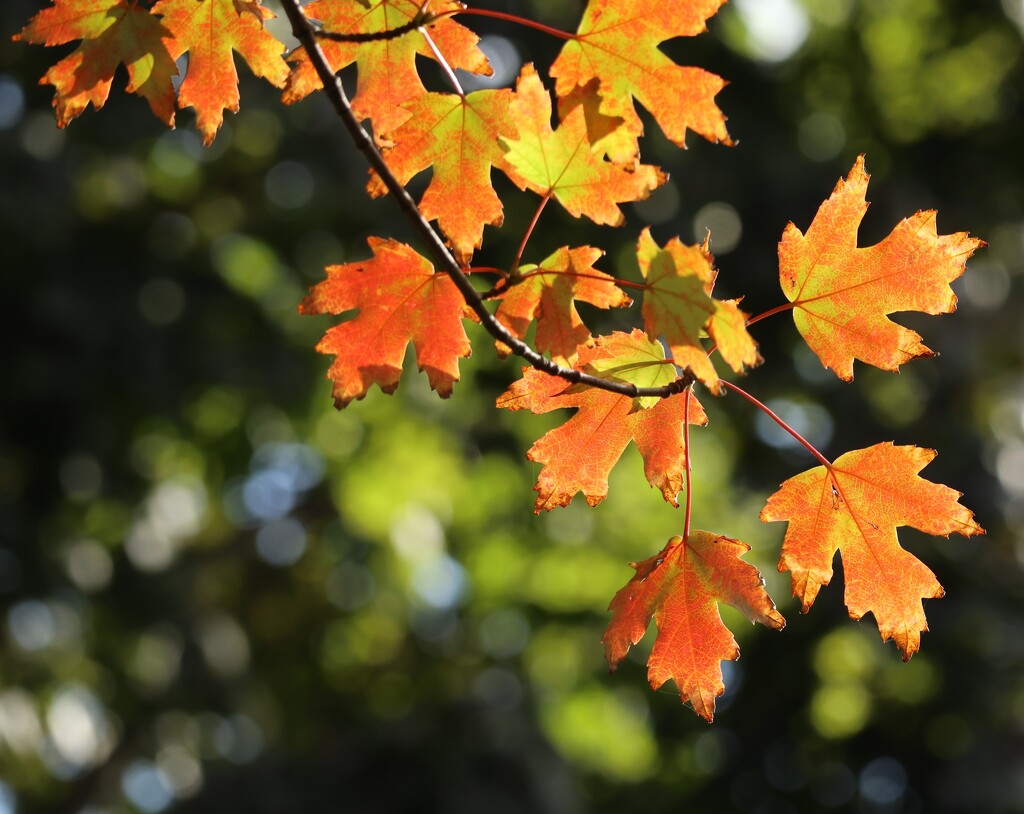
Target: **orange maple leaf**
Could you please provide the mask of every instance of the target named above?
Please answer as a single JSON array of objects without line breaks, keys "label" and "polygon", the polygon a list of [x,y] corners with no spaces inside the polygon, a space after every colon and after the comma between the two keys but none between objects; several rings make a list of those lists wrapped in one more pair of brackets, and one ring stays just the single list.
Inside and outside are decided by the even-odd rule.
[{"label": "orange maple leaf", "polygon": [[156,116],[169,126],[174,125],[175,95],[170,79],[177,74],[176,65],[164,41],[171,34],[150,11],[123,0],[55,0],[54,5],[39,12],[13,39],[50,46],[62,45],[78,39],[83,41],[74,52],[51,67],[39,84],[52,84],[56,90],[53,101],[58,127],[64,128],[91,103],[98,110],[105,105],[117,66],[123,62],[127,68],[129,80],[126,90],[144,96]]},{"label": "orange maple leaf", "polygon": [[[351,107],[360,119],[370,118],[379,144],[381,133],[393,131],[410,118],[411,113],[402,105],[427,93],[416,69],[416,55],[436,60],[436,56],[422,32],[416,30],[394,38],[363,42],[320,41],[323,52],[335,73],[354,63],[358,69],[358,88]],[[315,0],[302,9],[309,18],[320,20],[325,30],[340,34],[376,34],[402,28],[417,18],[423,5],[422,0]],[[472,31],[447,17],[426,25],[425,30],[450,66],[480,74],[490,75],[492,71],[485,55],[477,46],[479,39]],[[323,87],[304,49],[298,49],[288,57],[293,66],[283,97],[286,103],[292,103]],[[430,12],[437,15],[462,8],[462,4],[454,0],[437,0],[430,5]]]},{"label": "orange maple leaf", "polygon": [[955,311],[956,298],[948,284],[963,274],[967,259],[985,243],[962,232],[943,236],[937,235],[934,211],[921,211],[899,223],[885,240],[868,248],[857,248],[857,231],[867,208],[865,197],[869,178],[860,155],[846,180],[840,179],[829,199],[822,204],[805,236],[793,223],[787,225],[779,246],[780,282],[786,297],[794,306],[794,321],[803,338],[825,366],[847,381],[852,380],[854,358],[892,372],[913,358],[935,355],[922,343],[920,335],[885,318],[897,311],[919,311],[935,315]]},{"label": "orange maple leaf", "polygon": [[263,23],[275,15],[254,0],[249,0],[240,6],[236,0],[159,0],[151,11],[163,16],[163,22],[173,35],[168,44],[174,59],[187,52],[189,57],[187,72],[178,92],[178,107],[192,107],[196,110],[197,126],[207,147],[212,143],[222,123],[224,110],[236,112],[239,106],[238,78],[232,51],[237,51],[245,60],[255,75],[265,79],[276,87],[283,87],[288,75],[287,63],[283,59],[284,45],[267,31]]},{"label": "orange maple leaf", "polygon": [[[577,413],[561,426],[542,436],[527,453],[527,459],[544,464],[534,488],[537,493],[535,513],[567,505],[575,494],[582,491],[589,505],[596,505],[607,496],[609,473],[631,440],[635,442],[644,460],[646,478],[652,486],[660,490],[665,500],[677,506],[677,493],[682,489],[685,458],[683,427],[687,394],[660,399],[649,409],[631,397],[584,386],[567,386],[565,380],[531,368],[523,368],[523,377],[497,399],[497,406],[512,410],[528,409],[537,414],[561,408],[578,408]],[[593,345],[580,348],[575,369],[642,386],[662,386],[676,379],[675,368],[665,360],[663,347],[648,340],[642,331],[635,330],[630,334],[618,332],[596,339]],[[707,424],[704,409],[690,392],[690,424]]]},{"label": "orange maple leaf", "polygon": [[846,585],[845,598],[850,617],[857,619],[871,611],[884,640],[893,639],[907,661],[920,647],[920,634],[928,629],[921,599],[942,597],[943,591],[931,570],[899,545],[895,528],[908,525],[935,536],[957,533],[967,536],[985,533],[968,509],[958,502],[961,492],[920,478],[917,474],[936,456],[933,450],[883,443],[842,455],[828,467],[819,466],[787,480],[768,501],[760,516],[763,521],[789,520],[778,570],[791,572],[793,595],[801,600],[803,613],[808,611],[821,587],[831,582],[833,557],[837,549],[841,552]]},{"label": "orange maple leaf", "polygon": [[748,619],[774,629],[782,629],[786,623],[764,588],[764,582],[756,568],[740,559],[751,548],[743,542],[702,530],[692,531],[687,540],[675,535],[658,555],[631,565],[637,573],[613,598],[609,606],[614,615],[602,638],[610,668],[613,672],[632,646],[642,639],[653,616],[659,632],[648,660],[648,679],[655,690],[673,678],[685,703],[689,699],[695,712],[711,722],[716,700],[725,690],[720,662],[739,658],[739,646],[719,615],[718,603],[725,603],[742,612]]},{"label": "orange maple leaf", "polygon": [[355,318],[330,328],[315,348],[320,352],[336,355],[327,376],[334,381],[333,395],[339,408],[364,397],[374,382],[387,394],[397,389],[407,345],[412,341],[419,370],[426,371],[430,386],[443,398],[451,395],[453,383],[459,380],[458,359],[471,356],[471,346],[461,323],[462,318],[476,319],[448,275],[435,273],[432,264],[407,246],[396,241],[372,237],[367,240],[374,256],[369,260],[327,267],[327,279],[313,287],[298,309],[303,314],[339,314],[352,309],[361,309]]},{"label": "orange maple leaf", "polygon": [[[573,249],[562,247],[537,265],[520,266],[521,281],[502,291],[500,304],[494,316],[518,338],[524,339],[531,321],[537,320],[535,347],[541,353],[549,353],[555,362],[572,364],[576,359],[577,348],[590,340],[590,332],[575,309],[574,300],[580,300],[600,308],[623,307],[630,305],[632,300],[615,284],[614,278],[595,269],[592,265],[605,253],[598,249],[587,247]],[[509,355],[510,349],[499,341],[495,344],[501,357]]]},{"label": "orange maple leaf", "polygon": [[718,375],[701,341],[705,329],[716,343],[721,356],[737,373],[762,361],[755,342],[745,327],[746,315],[738,308],[737,301],[719,301],[711,296],[717,275],[707,239],[703,246],[687,246],[674,237],[662,249],[653,239],[646,227],[638,240],[637,254],[639,265],[646,283],[642,308],[645,327],[651,336],[664,336],[676,364],[689,370],[715,394],[722,390]]},{"label": "orange maple leaf", "polygon": [[636,117],[633,101],[634,97],[648,110],[671,141],[683,148],[687,130],[692,130],[709,140],[731,144],[723,115],[713,100],[726,83],[719,77],[699,68],[678,66],[657,47],[663,41],[680,36],[696,36],[706,30],[706,20],[713,16],[726,0],[694,0],[653,3],[648,0],[589,0],[575,38],[566,43],[550,71],[556,82],[556,94],[564,96],[595,78],[599,79],[602,114],[630,121]]},{"label": "orange maple leaf", "polygon": [[[475,249],[481,247],[484,224],[500,226],[503,221],[503,206],[491,184],[490,167],[504,165],[503,151],[497,140],[499,135],[511,135],[513,130],[508,117],[508,107],[513,96],[512,91],[484,89],[461,97],[455,94],[426,93],[406,103],[404,107],[412,116],[394,132],[383,134],[383,140],[393,145],[383,150],[388,165],[400,183],[405,184],[415,175],[432,166],[433,176],[420,202],[420,211],[427,220],[437,219],[460,263],[467,265]],[[374,197],[386,194],[387,189],[375,174],[367,187]]]},{"label": "orange maple leaf", "polygon": [[650,165],[625,166],[606,161],[593,151],[589,138],[585,107],[573,107],[555,130],[551,128],[551,98],[532,65],[526,64],[517,83],[516,99],[510,104],[510,113],[517,129],[517,139],[502,138],[506,151],[506,159],[513,171],[508,174],[520,188],[555,197],[574,218],[585,215],[599,224],[620,225],[625,218],[616,203],[643,199],[668,179],[659,169]]},{"label": "orange maple leaf", "polygon": [[620,164],[633,164],[639,156],[639,138],[643,133],[643,123],[631,107],[622,111],[621,116],[610,116],[601,112],[602,99],[598,92],[599,82],[595,79],[584,85],[575,87],[566,94],[558,97],[557,108],[560,121],[566,119],[575,108],[582,107],[587,128],[588,139],[594,152],[607,157],[610,161]]}]

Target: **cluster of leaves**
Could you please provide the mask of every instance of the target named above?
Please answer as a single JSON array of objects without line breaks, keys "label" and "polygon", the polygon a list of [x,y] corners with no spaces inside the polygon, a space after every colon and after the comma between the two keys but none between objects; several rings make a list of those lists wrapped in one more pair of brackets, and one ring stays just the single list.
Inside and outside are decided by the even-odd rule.
[{"label": "cluster of leaves", "polygon": [[[472,348],[462,320],[479,320],[495,339],[498,354],[517,353],[531,364],[497,401],[498,407],[540,413],[568,407],[576,413],[533,445],[526,457],[540,464],[535,511],[567,506],[578,492],[593,506],[607,497],[609,473],[632,440],[642,455],[647,480],[675,507],[686,494],[682,533],[651,558],[633,565],[637,573],[611,601],[612,619],[602,639],[613,670],[654,620],[659,632],[648,663],[652,687],[674,679],[683,699],[709,721],[723,686],[720,661],[738,657],[738,646],[719,616],[718,603],[730,604],[752,620],[777,629],[785,626],[756,569],[741,559],[750,546],[719,533],[691,529],[689,426],[708,424],[694,389],[741,395],[793,434],[821,464],[788,480],[768,500],[760,519],[789,522],[779,563],[806,612],[830,579],[836,550],[843,557],[848,612],[855,619],[872,612],[882,634],[910,659],[927,627],[921,600],[943,595],[933,572],[899,545],[897,527],[908,525],[934,535],[984,533],[954,490],[919,477],[935,452],[886,442],[829,460],[715,366],[716,354],[734,375],[763,362],[749,327],[764,317],[789,310],[802,337],[824,365],[849,382],[855,359],[891,372],[915,358],[933,355],[918,334],[887,319],[894,312],[950,313],[957,302],[949,286],[982,242],[963,233],[938,235],[934,212],[920,212],[902,221],[875,247],[856,246],[869,183],[862,156],[822,205],[805,234],[790,223],[779,245],[779,276],[786,303],[754,318],[713,294],[717,273],[709,242],[690,246],[675,238],[660,246],[646,229],[636,239],[641,280],[623,280],[597,268],[604,252],[592,246],[565,246],[536,263],[523,263],[530,236],[550,200],[601,225],[622,225],[621,203],[643,199],[667,179],[657,167],[640,162],[638,102],[680,148],[689,130],[713,142],[732,143],[715,99],[725,80],[699,68],[677,65],[658,48],[667,39],[699,35],[725,0],[589,0],[575,34],[557,31],[532,21],[447,0],[317,0],[301,8],[296,0],[282,0],[301,45],[291,54],[263,27],[271,12],[254,0],[55,0],[15,38],[49,45],[82,42],[42,78],[54,87],[58,125],[64,126],[90,104],[102,107],[118,63],[128,66],[129,90],[144,96],[159,119],[173,126],[175,107],[193,107],[205,143],[213,142],[225,111],[239,106],[233,50],[292,103],[325,88],[372,162],[369,195],[393,194],[429,243],[433,260],[390,238],[371,238],[369,259],[331,267],[299,307],[304,314],[353,314],[329,329],[317,349],[334,357],[329,373],[338,407],[363,398],[374,384],[387,393],[397,388],[408,343],[434,391],[448,397]],[[486,74],[491,70],[473,31],[454,20],[476,14],[540,28],[565,41],[545,80],[531,64],[523,67],[514,88],[462,91],[453,69]],[[500,227],[504,208],[490,181],[495,169],[538,197],[536,213],[508,268],[472,266],[488,227]],[[640,329],[593,337],[575,308],[576,300],[606,309],[632,306],[628,292],[640,293]],[[417,71],[417,55],[437,62],[451,83],[449,92],[428,92]],[[355,63],[359,90],[350,105],[332,74]],[[433,174],[418,204],[401,187],[427,168]],[[482,294],[468,282],[468,274],[492,275],[497,283]],[[188,53],[188,69],[175,91],[176,59]],[[534,349],[523,343],[533,325]],[[372,142],[359,123],[370,121]]]}]

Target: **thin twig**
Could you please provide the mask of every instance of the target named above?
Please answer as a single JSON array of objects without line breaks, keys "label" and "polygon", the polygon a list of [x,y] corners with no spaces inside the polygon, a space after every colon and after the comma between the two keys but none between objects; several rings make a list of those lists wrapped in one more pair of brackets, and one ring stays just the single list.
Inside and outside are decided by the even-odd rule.
[{"label": "thin twig", "polygon": [[667,386],[641,388],[627,382],[611,381],[562,366],[543,356],[509,332],[493,315],[462,269],[448,250],[439,234],[421,214],[415,202],[388,167],[367,131],[362,127],[352,110],[339,78],[335,74],[318,43],[314,27],[304,15],[299,0],[281,0],[281,5],[292,27],[293,34],[306,52],[323,85],[325,93],[356,146],[393,196],[404,215],[426,244],[441,271],[447,273],[487,332],[536,369],[573,383],[581,383],[603,390],[632,397],[669,397],[695,381],[689,372]]}]

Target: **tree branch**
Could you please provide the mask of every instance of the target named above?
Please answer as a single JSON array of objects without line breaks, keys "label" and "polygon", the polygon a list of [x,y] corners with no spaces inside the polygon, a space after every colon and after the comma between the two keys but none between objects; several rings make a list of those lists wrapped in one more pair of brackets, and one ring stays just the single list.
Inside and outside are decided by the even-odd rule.
[{"label": "tree branch", "polygon": [[641,388],[626,382],[611,381],[562,366],[543,356],[509,332],[487,308],[483,299],[447,248],[439,234],[421,214],[416,203],[390,170],[376,146],[353,112],[340,80],[333,71],[317,41],[317,31],[304,14],[299,0],[281,0],[281,5],[292,27],[293,34],[306,52],[324,87],[324,91],[356,146],[393,196],[402,212],[426,244],[439,269],[448,274],[487,332],[536,369],[565,380],[632,397],[667,397],[678,393],[694,382],[692,374],[686,372],[677,380],[666,386],[654,388]]}]

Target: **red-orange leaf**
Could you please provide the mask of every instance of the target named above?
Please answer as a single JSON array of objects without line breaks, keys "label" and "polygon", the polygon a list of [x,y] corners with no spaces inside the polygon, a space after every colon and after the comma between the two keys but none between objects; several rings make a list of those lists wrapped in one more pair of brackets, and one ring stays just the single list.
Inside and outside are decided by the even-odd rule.
[{"label": "red-orange leaf", "polygon": [[[467,265],[475,248],[481,247],[484,224],[500,226],[503,220],[503,206],[491,184],[491,167],[504,165],[503,152],[497,136],[513,134],[507,108],[514,94],[508,89],[492,90],[486,89],[461,97],[455,94],[427,93],[405,104],[405,108],[412,116],[393,133],[384,133],[384,140],[394,145],[383,152],[389,167],[402,185],[427,167],[433,167],[433,175],[420,203],[420,212],[428,219],[435,219],[447,237],[458,260]],[[375,196],[386,194],[386,186],[374,175],[368,189]]]},{"label": "red-orange leaf", "polygon": [[304,314],[337,314],[360,308],[358,316],[329,329],[317,346],[319,352],[336,355],[327,376],[334,381],[333,395],[339,408],[364,397],[373,383],[389,394],[397,387],[408,342],[412,341],[420,371],[426,371],[430,385],[442,398],[451,395],[453,383],[459,380],[458,359],[470,356],[471,348],[460,319],[474,317],[448,275],[435,273],[430,263],[403,243],[371,237],[368,242],[374,256],[371,260],[327,267],[327,279],[313,287],[298,309]]},{"label": "red-orange leaf", "polygon": [[647,0],[589,0],[576,37],[566,43],[550,72],[556,80],[556,93],[562,97],[596,77],[600,82],[601,113],[628,120],[635,117],[633,98],[637,99],[653,116],[669,139],[679,146],[684,146],[686,130],[692,130],[709,140],[730,143],[723,116],[713,99],[725,84],[724,80],[699,68],[678,66],[657,47],[665,40],[683,36],[695,36],[706,30],[706,20],[714,15],[725,0],[666,0],[662,2]]},{"label": "red-orange leaf", "polygon": [[674,237],[662,249],[651,236],[648,228],[641,233],[637,249],[638,262],[646,283],[642,311],[645,327],[651,336],[664,336],[676,364],[688,369],[714,393],[722,392],[719,377],[701,341],[704,330],[715,342],[723,359],[737,372],[762,361],[754,341],[744,326],[746,317],[734,301],[718,301],[711,296],[717,275],[707,242],[702,246],[686,246]]},{"label": "red-orange leaf", "polygon": [[[537,265],[522,265],[519,270],[523,280],[501,293],[501,303],[495,315],[517,338],[524,339],[531,321],[537,320],[535,347],[540,353],[549,353],[554,361],[570,364],[575,361],[577,348],[588,341],[591,334],[575,309],[574,300],[580,300],[601,308],[626,307],[632,302],[610,277],[592,266],[604,254],[601,250],[588,247],[570,249],[564,246]],[[510,352],[506,345],[497,342],[498,355],[505,356]]]},{"label": "red-orange leaf", "polygon": [[64,128],[91,103],[98,110],[105,104],[117,66],[122,63],[127,67],[129,80],[127,89],[144,97],[157,117],[171,127],[174,123],[175,96],[171,80],[177,73],[176,65],[164,41],[170,34],[157,17],[138,5],[120,0],[55,0],[54,5],[39,12],[14,39],[55,47],[81,38],[82,43],[73,53],[50,68],[40,83],[55,87],[54,105],[58,126]]},{"label": "red-orange leaf", "polygon": [[[565,380],[525,367],[522,379],[514,383],[497,401],[497,406],[512,410],[528,409],[537,414],[561,408],[578,408],[575,416],[537,441],[527,453],[527,459],[544,464],[536,484],[535,513],[568,504],[576,493],[582,491],[591,507],[607,496],[609,473],[631,440],[637,444],[645,463],[645,473],[650,484],[661,491],[666,501],[678,506],[676,496],[682,488],[685,457],[683,430],[686,393],[662,399],[647,410],[631,397],[589,387],[567,387]],[[663,386],[675,379],[675,369],[665,361],[662,346],[649,341],[641,331],[635,330],[630,334],[618,333],[596,339],[593,345],[580,348],[575,368],[639,386]],[[703,409],[691,392],[690,423],[703,425],[708,421]]]},{"label": "red-orange leaf", "polygon": [[509,175],[520,187],[554,197],[575,217],[585,215],[599,224],[619,225],[625,220],[616,203],[644,199],[668,178],[660,170],[650,165],[623,166],[606,161],[593,151],[589,136],[585,109],[582,105],[572,108],[554,132],[551,127],[551,98],[532,65],[525,65],[518,81],[516,97],[509,107],[518,132],[517,139],[502,139],[506,147],[506,159],[514,171]]},{"label": "red-orange leaf", "polygon": [[175,38],[168,43],[174,59],[187,52],[189,57],[187,71],[178,93],[179,108],[192,107],[196,110],[197,126],[207,146],[212,143],[222,123],[224,110],[236,112],[239,106],[238,78],[233,55],[235,50],[243,57],[255,75],[265,79],[276,87],[282,87],[288,75],[288,68],[283,58],[284,45],[266,30],[264,21],[275,16],[254,0],[250,0],[240,7],[235,0],[161,0],[153,8],[153,13],[163,15],[163,22]]},{"label": "red-orange leaf", "polygon": [[793,594],[800,599],[804,613],[812,605],[821,586],[831,581],[833,556],[838,548],[842,555],[846,587],[846,604],[851,617],[857,620],[870,611],[874,615],[884,640],[893,639],[907,660],[920,648],[920,634],[928,629],[921,599],[942,597],[943,590],[932,573],[922,562],[899,546],[896,528],[909,525],[931,535],[947,535],[954,532],[967,536],[984,533],[969,510],[958,502],[960,493],[948,487],[922,479],[917,474],[936,456],[933,450],[883,443],[841,455],[830,467],[820,466],[787,480],[768,501],[760,516],[763,521],[789,520],[778,570],[791,572]]},{"label": "red-orange leaf", "polygon": [[614,615],[602,638],[610,668],[614,671],[631,646],[641,641],[653,616],[659,632],[648,661],[648,678],[654,690],[673,678],[685,703],[689,699],[695,712],[711,722],[717,697],[725,691],[720,661],[739,658],[739,646],[719,615],[718,604],[723,602],[742,612],[749,619],[777,630],[785,627],[785,621],[766,592],[759,571],[739,558],[751,548],[743,542],[697,529],[685,541],[679,536],[672,537],[660,553],[640,563],[630,563],[637,573],[613,598],[609,607]]},{"label": "red-orange leaf", "polygon": [[[322,41],[321,47],[331,66],[336,72],[354,63],[358,65],[358,89],[351,106],[358,117],[371,119],[377,137],[402,125],[411,115],[404,104],[426,93],[416,68],[416,55],[437,59],[423,34],[418,29],[393,38],[358,43]],[[421,0],[316,0],[303,7],[307,16],[322,22],[325,30],[341,34],[377,34],[402,28],[415,19],[424,4]],[[478,37],[471,31],[447,17],[426,26],[426,31],[451,67],[488,75],[492,72],[485,55],[477,46]],[[290,104],[323,87],[303,48],[288,57],[293,66],[283,98]],[[428,10],[436,15],[461,8],[462,4],[453,0],[434,0]]]},{"label": "red-orange leaf", "polygon": [[833,369],[842,380],[852,380],[854,358],[886,370],[897,370],[901,364],[918,357],[935,355],[922,342],[918,334],[885,318],[896,311],[919,311],[931,314],[948,313],[955,309],[956,298],[948,284],[964,272],[966,261],[983,242],[962,232],[943,236],[937,235],[934,211],[920,212],[900,222],[885,240],[872,247],[857,248],[857,231],[867,208],[865,197],[869,178],[861,155],[846,180],[839,180],[831,197],[823,203],[805,235],[790,222],[779,245],[780,279],[785,296],[794,304],[794,321],[803,338],[826,367]]}]

